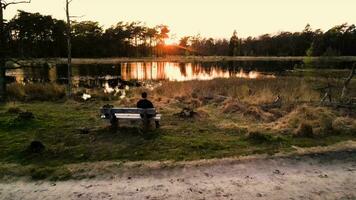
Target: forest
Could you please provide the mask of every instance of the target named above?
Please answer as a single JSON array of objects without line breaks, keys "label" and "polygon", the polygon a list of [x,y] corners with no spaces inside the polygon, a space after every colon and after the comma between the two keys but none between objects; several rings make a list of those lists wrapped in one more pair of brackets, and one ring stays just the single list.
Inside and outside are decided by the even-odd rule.
[{"label": "forest", "polygon": [[[73,56],[78,58],[85,57],[143,57],[154,56],[179,55],[220,56],[356,56],[356,26],[353,24],[349,25],[347,23],[335,26],[328,30],[324,31],[319,29],[313,30],[309,24],[300,32],[281,32],[274,34],[266,34],[256,37],[239,38],[237,30],[233,32],[229,39],[224,39],[206,38],[200,35],[188,36],[182,37],[177,45],[166,45],[165,40],[169,38],[170,28],[166,25],[158,25],[150,28],[141,22],[119,22],[109,28],[105,29],[98,22],[90,21],[73,22],[72,29]],[[67,53],[66,38],[66,22],[47,15],[43,15],[39,13],[31,13],[19,10],[17,15],[13,18],[5,23],[5,31],[8,47],[8,56],[25,58],[34,57],[66,57]]]}]

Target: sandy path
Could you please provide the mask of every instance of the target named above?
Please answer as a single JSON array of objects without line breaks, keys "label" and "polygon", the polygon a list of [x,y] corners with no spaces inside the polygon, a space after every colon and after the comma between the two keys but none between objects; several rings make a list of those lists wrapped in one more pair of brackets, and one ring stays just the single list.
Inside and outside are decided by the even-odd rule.
[{"label": "sandy path", "polygon": [[25,199],[33,200],[42,199],[46,200],[63,199],[78,199],[82,200],[93,199],[249,199],[314,199],[356,199],[356,151],[343,151],[324,154],[316,154],[285,158],[266,158],[229,161],[223,160],[207,164],[203,163],[181,167],[167,168],[156,170],[150,170],[146,173],[139,173],[139,175],[133,175],[129,173],[124,173],[118,176],[114,176],[76,181],[56,182],[33,182],[19,181],[8,183],[0,183],[0,199]]}]

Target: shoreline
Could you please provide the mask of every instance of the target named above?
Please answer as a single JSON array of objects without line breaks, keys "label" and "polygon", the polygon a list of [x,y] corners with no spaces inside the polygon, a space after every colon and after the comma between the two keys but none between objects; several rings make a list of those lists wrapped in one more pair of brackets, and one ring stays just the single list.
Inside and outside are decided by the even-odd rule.
[{"label": "shoreline", "polygon": [[[165,57],[148,57],[132,58],[126,57],[104,58],[72,58],[72,64],[116,64],[126,62],[183,62],[181,63],[190,62],[217,62],[240,61],[306,61],[310,62],[317,61],[328,61],[343,62],[341,61],[350,62],[356,62],[356,56],[325,57],[290,57],[262,56],[258,57],[242,56],[235,57],[225,56],[186,56],[188,57],[180,56],[169,56]],[[45,64],[47,63],[52,64],[66,64],[67,61],[66,58],[38,58],[22,59],[12,58],[22,64],[26,65]]]}]

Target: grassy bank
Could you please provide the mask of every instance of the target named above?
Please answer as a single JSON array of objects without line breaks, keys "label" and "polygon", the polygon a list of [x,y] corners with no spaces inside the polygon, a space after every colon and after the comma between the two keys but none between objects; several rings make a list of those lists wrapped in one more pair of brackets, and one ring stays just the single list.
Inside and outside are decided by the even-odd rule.
[{"label": "grassy bank", "polygon": [[[113,132],[106,121],[102,121],[99,117],[99,108],[105,104],[112,104],[118,106],[134,106],[143,88],[137,88],[128,92],[128,97],[122,100],[106,101],[100,99],[85,101],[68,100],[61,98],[45,102],[33,101],[24,102],[18,101],[9,102],[0,106],[0,172],[0,177],[4,178],[8,176],[30,176],[34,179],[50,178],[54,180],[70,178],[73,174],[67,166],[76,163],[114,160],[119,161],[160,160],[190,160],[216,158],[264,153],[271,154],[292,151],[294,146],[301,147],[324,146],[347,140],[355,140],[356,125],[355,121],[356,117],[355,111],[346,109],[337,109],[319,106],[320,92],[314,88],[321,84],[320,80],[299,78],[287,79],[261,79],[255,80],[233,79],[218,79],[210,81],[166,82],[149,92],[151,99],[163,115],[162,128],[143,133],[139,124],[123,123],[119,130]],[[32,141],[41,141],[46,148],[40,153],[34,153],[28,150]],[[265,106],[273,102],[278,94],[282,99],[282,105],[278,108],[266,108]],[[182,108],[188,108],[195,112],[190,116],[182,116]],[[35,117],[27,117],[23,115],[25,111],[31,112]],[[351,87],[355,87],[354,80]]]}]

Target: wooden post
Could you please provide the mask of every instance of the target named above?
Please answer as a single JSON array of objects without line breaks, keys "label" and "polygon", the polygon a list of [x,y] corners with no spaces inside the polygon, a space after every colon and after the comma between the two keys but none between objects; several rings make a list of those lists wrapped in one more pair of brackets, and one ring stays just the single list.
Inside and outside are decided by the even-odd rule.
[{"label": "wooden post", "polygon": [[6,100],[6,74],[5,63],[3,58],[0,58],[1,59],[0,62],[0,102],[2,102]]},{"label": "wooden post", "polygon": [[6,97],[6,83],[5,58],[5,37],[4,28],[3,9],[3,4],[2,0],[0,0],[0,101],[4,101]]},{"label": "wooden post", "polygon": [[71,38],[71,24],[69,10],[69,5],[71,1],[70,0],[66,0],[66,8],[67,26],[67,49],[68,57],[67,61],[68,73],[68,77],[67,94],[70,98],[71,97],[72,89],[72,79],[71,81],[72,75],[72,68],[71,64],[72,60],[72,55]]}]

